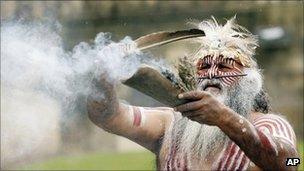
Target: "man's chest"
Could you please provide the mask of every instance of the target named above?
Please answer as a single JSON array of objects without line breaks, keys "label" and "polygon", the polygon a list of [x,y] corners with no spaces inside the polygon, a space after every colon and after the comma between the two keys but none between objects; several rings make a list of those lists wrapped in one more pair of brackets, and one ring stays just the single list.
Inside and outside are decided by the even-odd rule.
[{"label": "man's chest", "polygon": [[168,144],[163,144],[158,156],[158,170],[255,170],[259,168],[254,165],[244,153],[236,144],[229,140],[226,144],[216,149],[211,153],[203,157],[198,154],[200,153],[192,152],[181,152],[176,148],[173,147]]},{"label": "man's chest", "polygon": [[179,147],[171,147],[167,144],[163,144],[163,145],[158,156],[158,170],[210,170],[215,166],[213,166],[215,161],[217,161],[221,153],[222,149],[218,149],[214,152],[211,154],[203,157],[198,154],[200,153],[192,152],[182,152],[177,148]]}]

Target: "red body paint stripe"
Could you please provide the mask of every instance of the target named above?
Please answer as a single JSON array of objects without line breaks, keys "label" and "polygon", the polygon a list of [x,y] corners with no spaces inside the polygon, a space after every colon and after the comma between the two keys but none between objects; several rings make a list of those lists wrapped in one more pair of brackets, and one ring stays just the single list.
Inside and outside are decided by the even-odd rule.
[{"label": "red body paint stripe", "polygon": [[238,169],[236,170],[244,170],[245,164],[246,164],[247,156],[246,155],[242,155],[244,156],[242,157],[240,165]]},{"label": "red body paint stripe", "polygon": [[225,150],[223,154],[223,155],[220,156],[220,162],[218,164],[217,168],[214,170],[220,170],[223,165],[224,165],[226,160],[229,156],[229,154],[233,144],[232,141],[229,141],[229,143],[225,149],[223,150]]},{"label": "red body paint stripe", "polygon": [[[256,127],[257,131],[259,137],[261,142],[265,149],[273,150],[277,153],[276,145],[272,141],[271,137],[268,137],[267,134],[263,133],[260,129],[266,128],[272,136],[273,135],[277,135],[275,134],[282,136],[282,139],[288,139],[288,140],[292,139],[292,142],[295,138],[295,136],[292,128],[288,123],[288,122],[278,117],[274,117],[274,116],[269,115],[266,117],[261,117],[254,120],[254,126]],[[244,170],[248,169],[250,161],[249,159],[244,153],[236,144],[231,141],[224,150],[224,151],[218,160],[218,164],[214,166],[215,170]],[[228,79],[223,81],[228,81],[229,83]],[[234,149],[236,145],[237,149]]]},{"label": "red body paint stripe", "polygon": [[288,131],[288,133],[293,140],[297,139],[295,137],[295,135],[292,128],[290,124],[287,123],[287,122],[282,119],[286,126]]},{"label": "red body paint stripe", "polygon": [[274,147],[273,146],[266,135],[261,131],[259,130],[257,130],[257,132],[261,142],[266,149],[271,149],[275,151]]},{"label": "red body paint stripe", "polygon": [[176,156],[175,157],[176,153],[177,148],[176,150],[176,144],[173,149],[172,156],[170,162],[170,166],[171,170],[175,170],[174,163],[175,165],[175,158]]},{"label": "red body paint stripe", "polygon": [[271,126],[270,125],[266,123],[263,123],[256,126],[257,129],[262,129],[260,128],[265,127],[269,130],[270,134],[273,134],[273,130]]},{"label": "red body paint stripe", "polygon": [[278,124],[272,121],[273,120],[270,120],[266,121],[260,121],[256,123],[256,125],[263,124],[267,124],[274,127],[275,129],[276,130],[272,130],[274,131],[279,135],[280,135],[282,131],[280,130],[278,125],[276,125]]},{"label": "red body paint stripe", "polygon": [[233,156],[236,152],[237,145],[233,143],[233,145],[231,146],[233,146],[231,150],[228,155],[228,157],[225,163],[222,168],[219,169],[223,170],[227,170],[230,163],[233,162],[233,157],[232,159]]},{"label": "red body paint stripe", "polygon": [[292,139],[292,134],[290,129],[288,125],[289,124],[287,124],[282,120],[284,119],[277,118],[273,118],[278,122],[279,122],[282,127],[284,131],[284,132],[289,139]]},{"label": "red body paint stripe", "polygon": [[240,159],[240,157],[243,152],[238,148],[237,151],[237,153],[233,161],[232,160],[233,163],[230,168],[227,169],[231,170],[236,170],[236,168],[237,166],[238,168],[237,163]]},{"label": "red body paint stripe", "polygon": [[255,125],[257,125],[259,127],[263,125],[270,125],[278,129],[276,131],[275,133],[278,135],[283,137],[287,139],[294,145],[296,141],[296,139],[292,128],[288,122],[284,120],[279,118],[280,117],[274,117],[270,118],[261,118],[255,121]]},{"label": "red body paint stripe", "polygon": [[289,139],[291,138],[286,135],[289,133],[287,133],[283,127],[283,126],[282,124],[277,122],[278,121],[271,120],[267,120],[269,121],[261,121],[257,122],[257,125],[259,125],[263,123],[266,124],[272,125],[274,128],[275,126],[275,130],[277,134],[287,138]]},{"label": "red body paint stripe", "polygon": [[134,110],[133,116],[134,114],[133,126],[138,126],[136,127],[140,126],[141,120],[141,113],[138,107],[135,107],[133,108]]}]

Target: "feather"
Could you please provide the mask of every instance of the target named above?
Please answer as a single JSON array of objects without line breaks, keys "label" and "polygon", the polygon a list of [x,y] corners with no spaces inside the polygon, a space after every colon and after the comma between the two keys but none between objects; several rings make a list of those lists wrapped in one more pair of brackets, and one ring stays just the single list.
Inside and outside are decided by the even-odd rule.
[{"label": "feather", "polygon": [[188,30],[184,30],[172,32],[160,32],[149,34],[145,36],[143,36],[135,40],[136,43],[139,50],[143,50],[157,46],[163,45],[169,43],[181,40],[192,38],[205,36],[205,35],[204,31],[197,29],[192,29]]}]

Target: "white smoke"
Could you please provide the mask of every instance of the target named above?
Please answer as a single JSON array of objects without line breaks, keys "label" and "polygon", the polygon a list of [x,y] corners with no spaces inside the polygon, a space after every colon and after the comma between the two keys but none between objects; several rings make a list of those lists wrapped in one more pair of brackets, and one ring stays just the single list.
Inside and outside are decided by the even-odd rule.
[{"label": "white smoke", "polygon": [[[100,76],[102,72],[107,71],[111,79],[115,81],[128,77],[134,73],[140,64],[140,57],[141,53],[135,49],[134,42],[128,37],[117,43],[111,40],[110,34],[106,33],[99,33],[96,37],[94,43],[91,45],[85,42],[81,42],[73,48],[72,52],[68,52],[64,51],[61,37],[47,26],[40,24],[30,24],[32,25],[20,24],[6,23],[1,26],[1,83],[14,88],[23,89],[31,89],[42,90],[56,97],[72,99],[78,93],[88,93],[92,78]],[[131,51],[135,52],[130,55],[126,54]],[[132,47],[127,50],[126,47]]]},{"label": "white smoke", "polygon": [[[130,37],[126,37],[122,40],[118,42],[112,41],[109,33],[99,33],[92,44],[82,42],[75,46],[72,51],[65,51],[62,39],[56,29],[52,29],[50,25],[38,23],[25,24],[18,22],[7,22],[1,24],[1,150],[2,162],[5,160],[12,160],[16,157],[33,152],[38,145],[45,141],[49,141],[50,135],[45,135],[51,133],[44,130],[59,130],[57,125],[61,106],[68,106],[73,108],[76,99],[80,96],[86,97],[91,91],[91,82],[93,78],[98,78],[104,71],[114,83],[118,83],[120,79],[125,79],[131,76],[144,61],[153,63],[157,66],[158,62],[146,59],[146,55],[137,50],[134,42]],[[10,149],[14,151],[6,151]]]}]

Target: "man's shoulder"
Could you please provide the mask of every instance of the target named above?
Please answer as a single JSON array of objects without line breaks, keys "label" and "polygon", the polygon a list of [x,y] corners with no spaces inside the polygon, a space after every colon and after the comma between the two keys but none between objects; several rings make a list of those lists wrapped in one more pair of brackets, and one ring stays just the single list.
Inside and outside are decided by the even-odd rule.
[{"label": "man's shoulder", "polygon": [[253,121],[253,124],[257,129],[272,135],[275,137],[283,139],[293,144],[295,144],[296,140],[295,134],[293,129],[291,125],[287,120],[286,117],[280,114],[260,114],[255,117]]},{"label": "man's shoulder", "polygon": [[278,122],[280,121],[286,123],[284,124],[289,124],[289,123],[285,116],[281,114],[267,113],[268,114],[260,113],[255,113],[252,117],[252,121],[254,125],[262,121],[267,122],[267,121],[271,122],[274,121],[278,121]]}]

